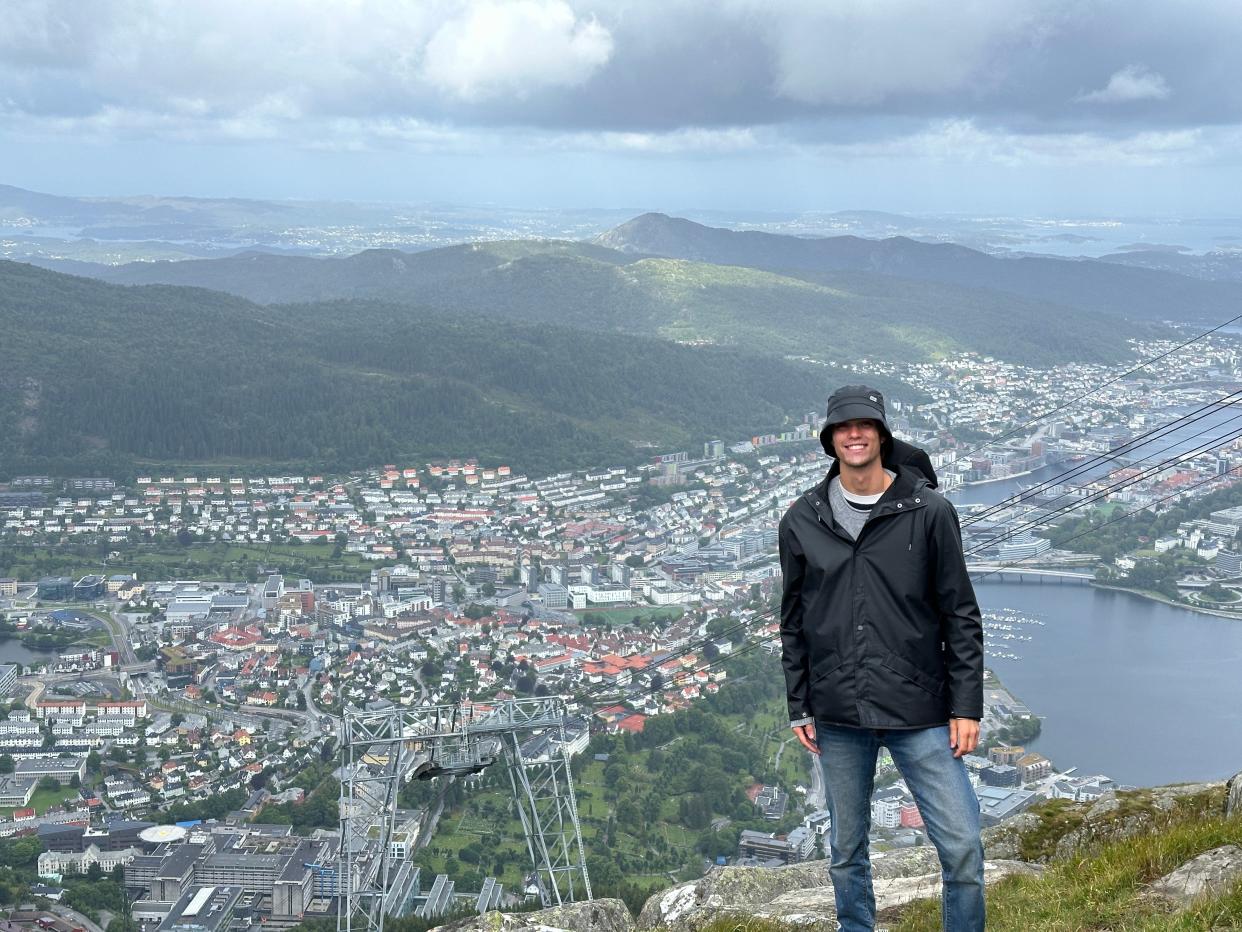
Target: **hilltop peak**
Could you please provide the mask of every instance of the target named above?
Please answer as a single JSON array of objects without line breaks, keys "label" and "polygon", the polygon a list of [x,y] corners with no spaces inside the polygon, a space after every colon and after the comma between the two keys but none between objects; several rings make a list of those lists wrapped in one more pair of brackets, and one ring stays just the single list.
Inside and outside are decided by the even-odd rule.
[{"label": "hilltop peak", "polygon": [[729,236],[731,231],[712,228],[686,219],[655,212],[650,212],[635,217],[596,237],[592,242],[624,253],[666,256],[676,258],[708,260],[714,251],[713,240],[722,234]]}]

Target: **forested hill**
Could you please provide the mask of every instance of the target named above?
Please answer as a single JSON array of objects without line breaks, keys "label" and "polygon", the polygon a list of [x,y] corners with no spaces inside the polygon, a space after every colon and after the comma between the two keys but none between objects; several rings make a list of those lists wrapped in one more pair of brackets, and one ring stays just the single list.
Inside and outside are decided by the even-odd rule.
[{"label": "forested hill", "polygon": [[535,472],[625,462],[713,437],[732,438],[778,428],[787,412],[820,409],[826,391],[820,370],[727,348],[688,347],[658,339],[432,313],[369,302],[339,302],[266,307],[220,293],[163,286],[121,287],[0,260],[0,331],[5,337],[0,374],[0,479],[26,472],[126,471],[145,463],[291,464],[330,470],[447,455],[474,455]]},{"label": "forested hill", "polygon": [[925,243],[902,237],[874,240],[850,236],[807,238],[753,231],[735,231],[705,226],[688,220],[655,213],[641,215],[596,238],[594,243],[632,255],[651,255],[763,269],[825,281],[842,272],[875,274],[996,291],[1026,299],[1095,312],[1108,312],[1132,318],[1184,321],[1223,320],[1242,312],[1242,282],[1205,280],[1158,269],[1124,265],[1114,261],[1041,257],[1002,258],[950,243]]},{"label": "forested hill", "polygon": [[546,241],[476,243],[410,254],[389,250],[368,251],[348,258],[311,258],[253,254],[223,259],[132,264],[112,269],[96,267],[91,274],[127,284],[157,282],[208,287],[266,303],[365,297],[459,313],[655,336],[685,342],[714,343],[779,354],[810,354],[825,359],[850,359],[865,356],[897,360],[924,359],[936,353],[969,350],[1029,364],[1121,358],[1126,338],[1138,329],[1115,317],[993,291],[852,271],[793,277],[753,268],[665,258],[639,257],[592,244]]}]

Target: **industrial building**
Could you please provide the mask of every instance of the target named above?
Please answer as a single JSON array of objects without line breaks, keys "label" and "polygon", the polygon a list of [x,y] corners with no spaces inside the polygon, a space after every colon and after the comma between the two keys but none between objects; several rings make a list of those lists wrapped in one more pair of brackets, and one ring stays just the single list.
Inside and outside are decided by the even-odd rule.
[{"label": "industrial building", "polygon": [[0,698],[7,697],[12,691],[16,683],[19,667],[15,664],[5,663],[0,665]]},{"label": "industrial building", "polygon": [[[145,851],[125,865],[125,884],[130,893],[140,897],[133,910],[150,921],[173,914],[175,905],[196,888],[238,889],[241,909],[277,921],[292,921],[334,910],[339,881],[336,870],[337,842],[334,833],[318,832],[311,838],[292,835],[290,825],[233,825],[226,822],[192,827],[156,826],[141,833]],[[403,884],[403,899],[408,899],[417,889],[417,869],[407,861],[396,879]]]},{"label": "industrial building", "polygon": [[177,901],[159,926],[157,932],[219,932],[229,927],[243,892],[241,886],[203,886],[189,890]]}]

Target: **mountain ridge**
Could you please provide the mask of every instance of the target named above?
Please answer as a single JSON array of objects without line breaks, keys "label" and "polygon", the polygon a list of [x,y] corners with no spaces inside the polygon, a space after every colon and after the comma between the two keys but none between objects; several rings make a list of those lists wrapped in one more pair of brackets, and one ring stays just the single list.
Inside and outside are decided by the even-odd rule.
[{"label": "mountain ridge", "polygon": [[346,258],[275,256],[259,253],[227,258],[132,264],[111,269],[79,270],[122,285],[160,283],[212,288],[265,304],[363,298],[434,309],[447,314],[474,314],[532,323],[557,323],[594,331],[626,332],[683,341],[745,346],[765,352],[842,360],[878,354],[889,359],[918,360],[965,349],[1034,365],[1068,360],[1117,361],[1126,355],[1125,339],[1142,329],[1110,316],[993,291],[940,282],[917,282],[865,272],[793,272],[622,252],[600,244],[550,240],[519,240],[468,244],[412,253],[372,249]]},{"label": "mountain ridge", "polygon": [[6,334],[7,364],[0,372],[0,419],[15,427],[0,436],[0,472],[126,473],[137,463],[237,462],[302,463],[330,470],[360,468],[397,457],[475,456],[534,471],[638,462],[652,447],[673,449],[716,437],[742,437],[779,428],[789,412],[819,409],[824,392],[820,374],[805,366],[725,348],[692,348],[648,337],[589,333],[558,326],[450,316],[362,301],[264,307],[217,291],[161,286],[122,287],[0,260],[0,325]]},{"label": "mountain ridge", "polygon": [[795,276],[800,273],[865,272],[993,290],[1062,306],[1152,320],[1217,320],[1237,314],[1242,305],[1242,283],[1209,280],[1182,275],[1172,271],[1112,261],[1035,256],[995,257],[954,243],[927,243],[902,236],[873,240],[852,236],[806,238],[758,231],[736,231],[712,227],[658,213],[647,212],[591,240],[626,254],[661,255],[771,270]]}]

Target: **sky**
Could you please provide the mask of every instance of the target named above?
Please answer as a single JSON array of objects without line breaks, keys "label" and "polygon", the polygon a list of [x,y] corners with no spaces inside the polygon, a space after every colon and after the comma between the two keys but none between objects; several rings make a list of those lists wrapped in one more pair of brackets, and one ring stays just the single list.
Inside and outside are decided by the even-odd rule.
[{"label": "sky", "polygon": [[0,182],[56,194],[163,194],[571,207],[806,211],[857,209],[966,214],[1242,216],[1242,3],[1232,0],[489,0],[5,0],[0,6]]}]

